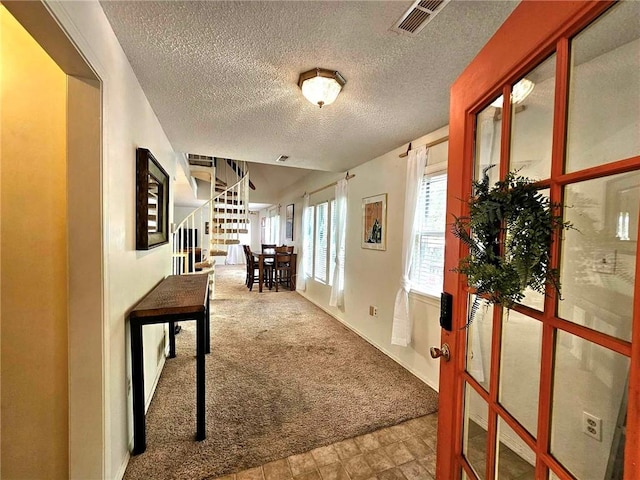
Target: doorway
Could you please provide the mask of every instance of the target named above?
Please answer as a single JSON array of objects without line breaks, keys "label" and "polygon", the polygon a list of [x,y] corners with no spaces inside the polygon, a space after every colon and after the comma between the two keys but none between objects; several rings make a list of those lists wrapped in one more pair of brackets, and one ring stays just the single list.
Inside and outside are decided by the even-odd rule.
[{"label": "doorway", "polygon": [[0,6],[3,26],[2,39],[2,241],[2,437],[2,476],[9,478],[100,478],[104,477],[103,334],[103,254],[101,150],[101,84],[42,2],[8,2]]}]

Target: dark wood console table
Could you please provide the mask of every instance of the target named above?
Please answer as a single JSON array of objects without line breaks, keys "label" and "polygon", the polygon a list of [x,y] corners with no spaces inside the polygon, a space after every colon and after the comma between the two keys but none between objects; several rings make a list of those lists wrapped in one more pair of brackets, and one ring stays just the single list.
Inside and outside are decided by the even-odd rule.
[{"label": "dark wood console table", "polygon": [[130,314],[132,370],[132,383],[134,438],[133,455],[144,453],[146,446],[144,380],[142,326],[150,324],[169,323],[169,335],[170,345],[169,358],[175,357],[175,340],[174,325],[176,321],[193,320],[197,321],[196,346],[196,440],[200,441],[205,439],[205,353],[210,353],[209,298],[209,277],[206,273],[194,275],[173,275],[166,278],[135,306]]}]

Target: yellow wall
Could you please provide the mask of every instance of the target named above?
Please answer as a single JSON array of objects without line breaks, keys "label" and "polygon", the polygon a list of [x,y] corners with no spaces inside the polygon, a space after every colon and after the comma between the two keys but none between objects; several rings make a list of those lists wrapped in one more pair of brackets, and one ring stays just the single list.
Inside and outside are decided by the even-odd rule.
[{"label": "yellow wall", "polygon": [[1,59],[2,66],[1,83],[0,198],[1,344],[1,472],[2,479],[37,478],[63,479],[68,477],[67,276],[66,131],[66,76],[5,9],[0,5]]}]

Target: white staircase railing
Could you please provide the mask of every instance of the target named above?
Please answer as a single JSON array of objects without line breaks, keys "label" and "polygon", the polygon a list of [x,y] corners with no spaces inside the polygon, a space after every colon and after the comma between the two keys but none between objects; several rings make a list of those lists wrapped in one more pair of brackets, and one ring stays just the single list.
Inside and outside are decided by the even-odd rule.
[{"label": "white staircase railing", "polygon": [[[173,274],[199,273],[213,269],[215,262],[213,257],[220,256],[226,256],[229,245],[240,244],[240,235],[248,233],[249,215],[248,207],[249,195],[249,174],[246,162],[237,162],[243,167],[239,167],[243,175],[236,183],[213,196],[204,204],[189,214],[176,228],[173,234],[172,253]],[[215,173],[212,177],[212,194],[215,193],[215,185],[216,180]]]}]

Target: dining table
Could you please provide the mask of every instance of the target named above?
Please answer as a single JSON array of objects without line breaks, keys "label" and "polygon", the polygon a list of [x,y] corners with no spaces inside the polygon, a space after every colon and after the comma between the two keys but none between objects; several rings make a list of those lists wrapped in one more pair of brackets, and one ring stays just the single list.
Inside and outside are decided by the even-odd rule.
[{"label": "dining table", "polygon": [[277,253],[271,249],[268,249],[264,252],[255,252],[251,251],[251,255],[258,260],[259,274],[259,293],[263,292],[263,286],[265,278],[264,271],[265,273],[265,266],[270,262],[275,265],[276,256],[287,256],[291,257],[292,266],[290,288],[293,292],[296,288],[296,280],[297,276],[296,272],[297,262],[297,253]]}]

